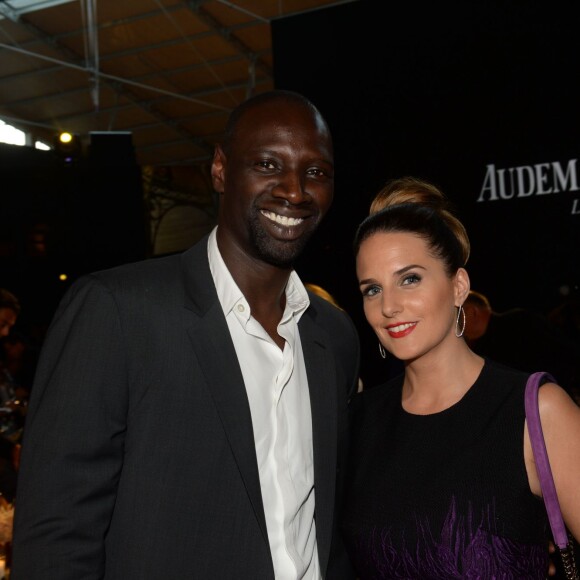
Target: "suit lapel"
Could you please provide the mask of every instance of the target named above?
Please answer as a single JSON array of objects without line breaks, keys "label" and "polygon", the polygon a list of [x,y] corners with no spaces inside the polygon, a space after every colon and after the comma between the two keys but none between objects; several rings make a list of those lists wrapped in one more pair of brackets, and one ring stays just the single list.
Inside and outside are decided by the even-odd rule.
[{"label": "suit lapel", "polygon": [[[207,257],[207,239],[183,254],[182,259],[186,297],[185,308],[193,313],[196,321],[188,328],[191,344],[204,374],[207,386],[212,396],[264,538],[268,544],[267,530],[262,500],[250,409],[242,375],[235,350],[210,272]],[[317,543],[320,565],[324,576],[328,563],[332,533],[335,497],[337,454],[337,414],[336,371],[327,336],[315,323],[316,310],[311,306],[300,320],[299,327],[309,387],[312,419]]]},{"label": "suit lapel", "polygon": [[301,319],[299,326],[309,386],[312,419],[314,464],[315,504],[318,554],[323,577],[327,567],[331,543],[335,496],[337,453],[337,421],[336,378],[335,364],[328,343],[328,337],[314,322],[315,313],[312,306]]},{"label": "suit lapel", "polygon": [[205,377],[206,384],[215,404],[231,449],[265,540],[268,544],[267,531],[261,492],[250,409],[242,375],[235,350],[210,272],[207,257],[207,243],[199,243],[183,255],[183,270],[185,278],[186,300],[185,307],[194,313],[195,321],[187,330],[195,353]]}]

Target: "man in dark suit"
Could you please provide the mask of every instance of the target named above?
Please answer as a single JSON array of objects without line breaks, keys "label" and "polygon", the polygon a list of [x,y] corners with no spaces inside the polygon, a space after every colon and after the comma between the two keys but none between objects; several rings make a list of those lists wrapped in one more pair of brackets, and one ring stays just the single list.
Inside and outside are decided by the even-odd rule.
[{"label": "man in dark suit", "polygon": [[305,290],[292,265],[332,203],[334,181],[332,142],[325,120],[310,102],[297,93],[274,91],[249,99],[232,112],[223,145],[216,147],[211,170],[214,188],[220,195],[219,223],[209,236],[181,255],[148,260],[89,275],[78,281],[63,299],[43,347],[25,429],[18,486],[12,580],[130,580],[352,578],[336,525],[347,439],[347,400],[357,386],[359,350],[357,332],[346,313]]}]

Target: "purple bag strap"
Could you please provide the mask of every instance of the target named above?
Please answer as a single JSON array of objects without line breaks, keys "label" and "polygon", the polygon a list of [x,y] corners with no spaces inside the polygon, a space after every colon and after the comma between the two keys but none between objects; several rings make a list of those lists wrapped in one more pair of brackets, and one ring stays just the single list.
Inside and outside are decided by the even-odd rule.
[{"label": "purple bag strap", "polygon": [[561,549],[566,548],[568,541],[566,528],[562,516],[544,440],[540,419],[538,401],[538,393],[541,382],[557,382],[550,374],[545,372],[537,372],[530,375],[526,384],[525,397],[525,415],[537,472],[548,517],[555,544]]}]

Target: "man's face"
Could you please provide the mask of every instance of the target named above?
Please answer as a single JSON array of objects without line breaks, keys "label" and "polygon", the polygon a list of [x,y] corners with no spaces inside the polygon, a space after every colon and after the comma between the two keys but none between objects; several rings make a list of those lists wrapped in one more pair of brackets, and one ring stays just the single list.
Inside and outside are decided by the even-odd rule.
[{"label": "man's face", "polygon": [[332,143],[326,126],[306,107],[293,102],[277,101],[260,105],[248,110],[240,120],[227,153],[218,147],[212,167],[212,174],[215,190],[222,194],[218,235],[250,257],[275,266],[286,268],[292,265],[328,210],[333,199],[334,173]]},{"label": "man's face", "polygon": [[8,336],[11,329],[15,324],[17,319],[17,314],[10,308],[0,308],[0,338]]}]

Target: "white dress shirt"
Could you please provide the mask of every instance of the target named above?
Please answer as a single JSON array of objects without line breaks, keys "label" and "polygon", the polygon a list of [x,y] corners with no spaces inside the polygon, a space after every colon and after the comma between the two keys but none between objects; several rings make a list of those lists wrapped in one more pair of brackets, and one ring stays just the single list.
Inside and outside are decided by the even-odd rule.
[{"label": "white dress shirt", "polygon": [[280,349],[259,323],[252,317],[249,305],[227,268],[218,249],[216,238],[216,226],[209,236],[208,250],[209,264],[219,298],[233,341],[244,380],[251,412],[263,503],[276,580],[321,579],[317,550],[314,514],[314,480],[311,413],[308,385],[298,326],[298,321],[310,303],[307,293],[296,272],[292,271],[286,289],[286,306],[277,332],[286,340],[284,350]]}]

